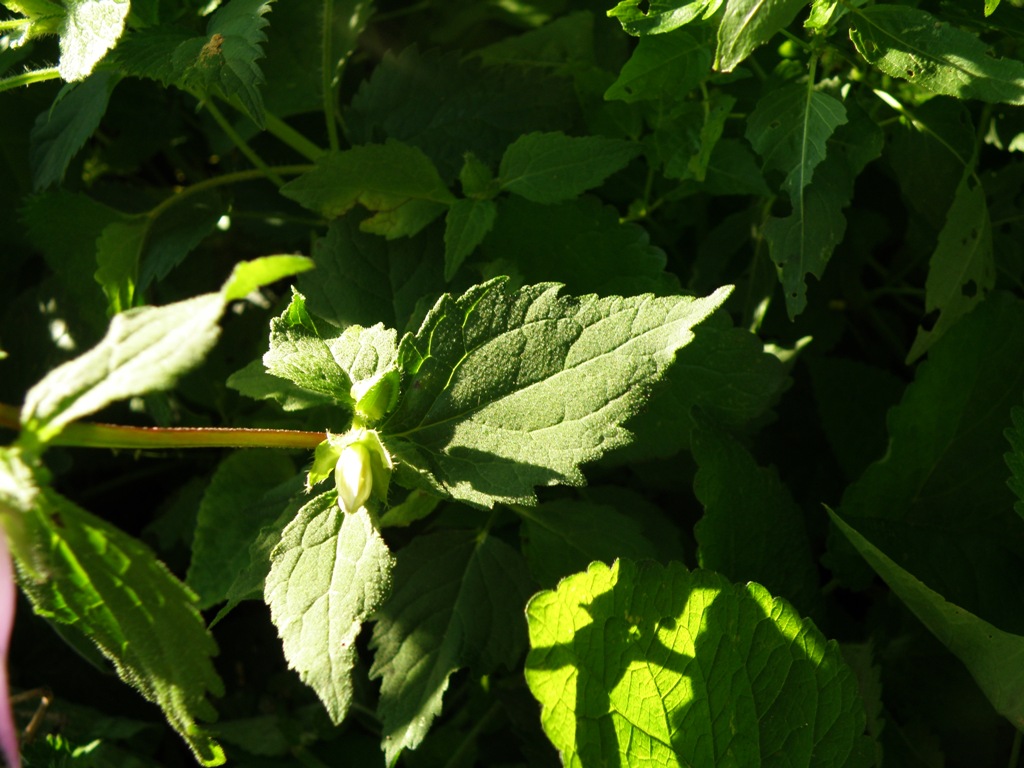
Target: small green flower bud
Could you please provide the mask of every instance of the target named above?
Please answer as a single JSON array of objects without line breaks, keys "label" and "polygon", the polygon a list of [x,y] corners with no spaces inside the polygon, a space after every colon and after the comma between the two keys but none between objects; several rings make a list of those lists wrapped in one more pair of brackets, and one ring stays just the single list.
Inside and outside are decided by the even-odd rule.
[{"label": "small green flower bud", "polygon": [[362,443],[354,442],[342,449],[335,468],[335,480],[338,493],[339,505],[344,512],[351,513],[363,506],[369,497],[373,488],[373,475],[370,453]]}]

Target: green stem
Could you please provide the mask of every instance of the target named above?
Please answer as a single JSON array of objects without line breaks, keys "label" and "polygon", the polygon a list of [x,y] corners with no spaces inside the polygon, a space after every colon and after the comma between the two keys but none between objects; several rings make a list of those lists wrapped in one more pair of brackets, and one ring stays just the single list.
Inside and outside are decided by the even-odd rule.
[{"label": "green stem", "polygon": [[245,140],[234,128],[212,100],[207,100],[204,105],[220,127],[247,159],[278,187],[284,185],[284,180],[273,171],[270,167],[250,146]]},{"label": "green stem", "polygon": [[322,31],[322,57],[321,61],[322,77],[321,87],[322,91],[323,107],[327,130],[329,146],[331,151],[337,151],[339,147],[337,124],[335,117],[335,101],[333,84],[334,68],[332,61],[332,33],[333,22],[332,18],[333,0],[324,0],[323,4]]},{"label": "green stem", "polygon": [[[191,196],[221,186],[249,181],[260,180],[266,177],[265,171],[258,169],[251,169],[222,175],[205,179],[182,189],[159,203],[146,214],[149,218],[154,219],[166,212],[171,207],[182,202]],[[297,165],[275,166],[269,168],[276,174],[284,176],[306,173],[315,167],[310,164]]]},{"label": "green stem", "polygon": [[324,154],[324,150],[319,147],[282,120],[271,113],[264,114],[267,131],[301,155],[314,162]]},{"label": "green stem", "polygon": [[1008,764],[1008,768],[1016,768],[1019,766],[1022,741],[1022,733],[1020,729],[1015,729],[1014,737]]},{"label": "green stem", "polygon": [[6,78],[0,79],[0,92],[31,84],[60,78],[57,67],[35,70],[16,75]]},{"label": "green stem", "polygon": [[0,32],[8,30],[20,29],[31,25],[32,21],[27,18],[16,18],[14,19],[9,19],[0,21]]},{"label": "green stem", "polygon": [[[78,447],[137,450],[154,449],[215,448],[280,448],[313,449],[326,438],[326,433],[291,430],[230,428],[184,428],[140,427],[84,422],[68,424],[49,444]],[[19,410],[7,404],[0,404],[0,426],[16,430],[20,428]]]}]

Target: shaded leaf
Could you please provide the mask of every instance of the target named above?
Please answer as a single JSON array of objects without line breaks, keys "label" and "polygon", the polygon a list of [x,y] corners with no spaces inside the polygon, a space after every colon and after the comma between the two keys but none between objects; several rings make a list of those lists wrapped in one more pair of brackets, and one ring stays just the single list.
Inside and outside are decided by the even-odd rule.
[{"label": "shaded leaf", "polygon": [[1013,608],[1017,574],[1024,568],[1024,521],[1013,512],[1013,495],[1006,485],[1003,431],[1024,387],[1024,304],[1009,296],[995,292],[947,333],[931,350],[899,405],[888,412],[889,444],[884,456],[869,467],[858,481],[847,487],[841,503],[841,516],[880,549],[898,555],[902,566],[956,605],[1015,634],[1024,630],[1020,612]]},{"label": "shaded leaf", "polygon": [[802,620],[793,608],[757,584],[735,585],[711,571],[689,571],[679,562],[667,566],[621,560],[609,567],[599,562],[561,582],[556,590],[537,593],[526,607],[531,647],[526,664],[526,682],[542,706],[541,723],[567,767],[615,762],[630,766],[650,763],[670,766],[740,764],[750,766],[769,764],[782,753],[791,763],[826,766],[870,765],[871,743],[863,737],[865,717],[856,681],[834,641],[828,643],[810,620]]},{"label": "shaded leaf", "polygon": [[712,53],[705,44],[685,30],[679,30],[669,34],[641,38],[628,61],[624,64],[616,80],[605,92],[605,98],[630,102],[650,100],[662,100],[675,104],[680,103],[685,95],[711,76]]},{"label": "shaded leaf", "polygon": [[417,148],[390,139],[384,145],[367,145],[325,155],[319,159],[315,168],[283,186],[281,193],[329,219],[339,217],[358,204],[376,214],[360,223],[360,229],[392,238],[414,234],[443,212],[455,199],[438,175],[437,171],[430,159]]},{"label": "shaded leaf", "polygon": [[517,552],[493,536],[479,535],[474,531],[449,531],[416,538],[399,553],[394,575],[394,591],[379,613],[371,645],[375,652],[370,678],[381,678],[381,694],[378,706],[386,761],[391,766],[402,749],[415,749],[441,710],[442,698],[451,675],[460,668],[471,667],[480,674],[488,674],[501,665],[510,668],[518,659],[526,642],[522,610],[532,589],[523,560]]},{"label": "shaded leaf", "polygon": [[830,517],[866,560],[906,605],[951,652],[961,659],[996,710],[1018,728],[1024,727],[1024,700],[1020,694],[1024,684],[1021,662],[1024,658],[1024,637],[1006,632],[948,601],[891,559],[837,515],[829,509]]},{"label": "shaded leaf", "polygon": [[503,156],[499,170],[499,182],[502,189],[537,203],[548,204],[569,200],[602,183],[607,177],[621,169],[642,150],[639,144],[596,136],[571,137],[559,132],[525,134],[510,145]]},{"label": "shaded leaf", "polygon": [[449,209],[446,217],[445,244],[445,262],[444,275],[446,280],[451,280],[467,257],[476,249],[487,235],[494,223],[497,212],[496,204],[491,200],[459,199],[453,202]]},{"label": "shaded leaf", "polygon": [[860,54],[869,62],[891,76],[909,81],[928,91],[960,98],[1024,105],[1024,62],[1007,58],[994,58],[989,53],[989,46],[972,33],[957,28],[922,10],[901,5],[884,4],[867,6],[856,11],[850,36]]},{"label": "shaded leaf", "polygon": [[1024,409],[1018,406],[1011,410],[1012,426],[1006,429],[1004,434],[1010,444],[1011,452],[1004,454],[1004,459],[1011,472],[1011,477],[1008,482],[1009,487],[1019,497],[1014,507],[1018,514],[1024,519]]},{"label": "shaded leaf", "polygon": [[583,484],[580,465],[631,439],[621,423],[640,408],[651,385],[661,377],[677,352],[694,338],[691,329],[724,301],[730,289],[724,287],[705,299],[686,297],[558,297],[558,286],[544,283],[509,292],[500,279],[470,289],[460,297],[443,296],[428,315],[418,334],[404,337],[398,354],[406,377],[402,400],[382,429],[407,482],[425,483],[462,501],[490,508],[495,502],[534,503],[534,485]]},{"label": "shaded leaf", "polygon": [[50,110],[39,115],[36,119],[31,136],[32,148],[33,186],[37,191],[61,182],[71,161],[84,144],[95,132],[106,110],[110,96],[119,79],[110,72],[97,72],[79,85],[59,94]]},{"label": "shaded leaf", "polygon": [[318,695],[334,723],[338,724],[345,718],[353,697],[351,673],[358,659],[355,643],[363,623],[383,604],[391,588],[391,576],[394,560],[365,507],[348,514],[339,509],[335,492],[327,492],[307,503],[285,529],[272,555],[272,565],[266,578],[265,599],[271,610],[271,617],[281,637],[287,662]]},{"label": "shaded leaf", "polygon": [[704,515],[693,530],[698,544],[698,562],[702,568],[719,572],[734,582],[755,581],[791,601],[805,613],[820,608],[819,579],[802,511],[773,468],[760,467],[740,443],[705,419],[701,419],[692,434],[691,449],[699,469],[694,482],[694,493],[704,507]]},{"label": "shaded leaf", "polygon": [[938,318],[928,330],[920,326],[907,358],[907,362],[912,362],[924,354],[964,315],[973,309],[995,285],[996,275],[991,225],[985,191],[980,181],[971,171],[967,171],[960,182],[929,264],[928,277],[925,286],[925,313],[938,312]]}]

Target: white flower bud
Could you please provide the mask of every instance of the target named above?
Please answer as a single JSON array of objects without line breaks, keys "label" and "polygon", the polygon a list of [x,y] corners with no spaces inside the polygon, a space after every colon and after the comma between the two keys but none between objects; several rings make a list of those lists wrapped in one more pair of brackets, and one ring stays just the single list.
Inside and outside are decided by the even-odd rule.
[{"label": "white flower bud", "polygon": [[354,442],[342,449],[335,468],[335,479],[340,509],[348,514],[363,506],[370,496],[373,486],[373,475],[369,451],[362,443]]}]

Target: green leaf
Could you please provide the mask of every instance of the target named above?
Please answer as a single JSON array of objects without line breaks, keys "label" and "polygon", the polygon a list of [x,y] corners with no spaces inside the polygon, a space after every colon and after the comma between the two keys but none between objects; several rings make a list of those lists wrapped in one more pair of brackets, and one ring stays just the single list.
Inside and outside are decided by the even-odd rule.
[{"label": "green leaf", "polygon": [[485,67],[459,51],[422,53],[412,44],[397,55],[388,52],[353,98],[345,116],[352,144],[376,143],[387,137],[419,148],[433,161],[445,182],[454,180],[468,151],[490,167],[496,167],[506,147],[522,134],[534,131],[572,131],[579,117],[578,101],[571,81],[536,68],[525,71],[518,67]]},{"label": "green leaf", "polygon": [[60,31],[60,45],[61,53],[59,71],[61,78],[67,81],[76,81],[85,79],[121,36],[130,8],[130,0],[66,0],[65,6],[67,14]]},{"label": "green leaf", "polygon": [[161,281],[189,255],[215,228],[222,215],[228,213],[228,206],[219,195],[212,192],[192,194],[186,199],[163,210],[155,218],[151,215],[138,270],[138,291],[145,291],[152,283]]},{"label": "green leaf", "polygon": [[679,30],[670,34],[641,38],[628,61],[624,64],[617,79],[605,92],[606,99],[630,102],[653,100],[677,104],[685,95],[711,76],[711,52],[705,44],[686,31]]},{"label": "green leaf", "polygon": [[325,236],[314,241],[313,258],[318,270],[312,276],[299,278],[299,288],[307,298],[311,310],[340,327],[355,324],[369,326],[382,321],[386,327],[402,329],[416,326],[429,306],[418,308],[423,297],[435,297],[444,291],[442,238],[431,227],[415,237],[390,241],[362,232],[354,212],[343,219],[332,222]]},{"label": "green leaf", "polygon": [[265,78],[256,62],[263,56],[262,44],[266,41],[265,27],[269,24],[265,17],[273,0],[231,0],[216,11],[210,19],[205,37],[196,37],[180,43],[174,51],[172,62],[178,81],[188,89],[197,89],[203,96],[217,93],[228,99],[236,98],[249,118],[260,128],[264,128],[264,109],[259,87]]},{"label": "green leaf", "polygon": [[249,564],[249,547],[264,525],[272,522],[280,513],[281,505],[275,495],[271,504],[264,503],[264,497],[276,486],[296,476],[295,466],[287,456],[271,451],[250,450],[233,453],[218,465],[199,507],[192,549],[192,556],[186,582],[199,596],[199,608],[205,609],[223,600],[237,577]]},{"label": "green leaf", "polygon": [[595,560],[609,563],[620,557],[631,559],[656,559],[658,554],[638,522],[607,505],[571,500],[544,503],[532,508],[519,507],[515,510],[522,520],[523,551],[534,579],[544,588],[552,588],[563,578],[586,567]]},{"label": "green leaf", "polygon": [[360,227],[363,231],[386,235],[389,239],[414,234],[443,212],[455,199],[443,182],[431,160],[419,149],[390,139],[384,144],[363,145],[349,150],[328,154],[319,159],[315,168],[283,186],[280,192],[305,207],[328,218],[338,218],[358,204],[376,214],[362,221]]},{"label": "green leaf", "polygon": [[645,765],[773,765],[781,754],[791,764],[825,766],[870,765],[871,744],[863,736],[865,717],[855,678],[833,641],[827,642],[810,620],[802,620],[790,605],[756,584],[735,585],[711,571],[688,571],[683,565],[621,560],[609,567],[599,562],[561,582],[556,590],[537,593],[526,607],[531,647],[526,663],[526,682],[542,706],[541,722],[566,767],[598,764]]},{"label": "green leaf", "polygon": [[989,53],[989,46],[972,33],[957,28],[922,10],[900,5],[883,4],[866,7],[855,11],[855,21],[850,36],[860,54],[870,63],[889,75],[909,81],[928,91],[960,98],[1019,105],[1024,104],[1024,62],[1007,58],[994,58]]},{"label": "green leaf", "polygon": [[309,391],[288,380],[271,375],[267,372],[262,359],[258,359],[232,374],[226,381],[227,386],[250,398],[258,400],[273,400],[279,404],[284,411],[297,411],[325,405],[329,406],[336,405],[335,397]]},{"label": "green leaf", "polygon": [[1012,474],[1008,484],[1018,498],[1014,507],[1018,515],[1024,518],[1024,408],[1017,406],[1011,412],[1012,426],[1006,429],[1004,434],[1012,450],[1004,455],[1004,459]]},{"label": "green leaf", "polygon": [[494,224],[497,212],[497,205],[491,200],[457,199],[451,205],[446,216],[445,245],[445,279],[450,281],[466,258],[478,247]]},{"label": "green leaf", "polygon": [[690,446],[694,421],[693,410],[696,405],[709,420],[728,429],[739,429],[762,417],[788,385],[786,371],[778,358],[766,351],[764,343],[752,332],[708,319],[691,343],[679,351],[662,384],[654,390],[648,407],[627,423],[627,428],[637,436],[635,442],[605,460],[617,464],[628,464],[651,459],[669,457]]},{"label": "green leaf", "polygon": [[925,311],[929,313],[938,312],[938,318],[928,330],[920,326],[907,358],[909,364],[928,351],[949,329],[980,302],[995,285],[996,271],[992,238],[992,227],[984,188],[972,170],[967,170],[960,183],[930,261],[925,290]]},{"label": "green leaf", "polygon": [[830,517],[865,559],[907,606],[952,653],[961,659],[996,710],[1018,728],[1024,727],[1024,703],[1020,694],[1024,681],[1019,661],[1024,658],[1024,637],[1006,632],[948,601],[891,559],[836,514],[829,509]]},{"label": "green leaf", "polygon": [[[813,182],[798,191],[791,189],[793,209],[789,216],[782,218],[771,217],[764,226],[764,235],[768,241],[771,258],[778,268],[790,318],[796,317],[806,306],[806,278],[808,274],[820,278],[835,248],[843,239],[847,227],[843,210],[851,203],[856,178],[865,165],[880,154],[883,142],[883,133],[861,109],[851,110],[855,121],[839,128],[833,136],[828,156],[815,169]],[[795,171],[791,176],[798,187],[806,177]]]},{"label": "green leaf", "polygon": [[116,401],[172,387],[180,376],[198,364],[213,346],[219,334],[218,322],[227,301],[234,297],[240,285],[256,287],[260,279],[272,281],[294,272],[296,266],[308,262],[297,257],[283,257],[283,261],[271,257],[237,265],[222,292],[203,295],[162,307],[140,307],[114,316],[103,340],[82,355],[54,369],[27,392],[21,415],[22,427],[43,443],[53,439],[68,423],[86,416]]},{"label": "green leaf", "polygon": [[225,763],[223,751],[195,719],[212,720],[217,716],[206,695],[223,696],[223,686],[210,660],[218,650],[195,606],[195,596],[165,568],[143,544],[49,490],[41,489],[33,509],[24,519],[34,543],[34,554],[44,565],[46,577],[38,580],[23,571],[20,582],[36,613],[54,622],[81,639],[91,641],[114,665],[119,676],[162,709],[172,727],[187,741],[199,762],[210,767]]},{"label": "green leaf", "polygon": [[377,378],[397,367],[397,332],[379,324],[370,328],[352,325],[343,331],[329,327],[326,323],[311,316],[306,310],[304,297],[293,289],[292,302],[280,317],[271,321],[270,346],[262,361],[270,375],[292,382],[301,389],[322,397],[321,403],[333,403],[349,410],[354,409],[353,386],[357,383]]},{"label": "green leaf", "polygon": [[563,283],[574,293],[629,294],[652,292],[660,295],[679,292],[678,281],[665,270],[666,260],[664,252],[651,245],[647,231],[633,223],[622,223],[616,210],[589,196],[564,204],[542,205],[517,197],[509,197],[498,201],[497,221],[481,248],[483,258],[494,262],[492,274],[520,274],[525,282],[553,281]]},{"label": "green leaf", "polygon": [[616,6],[608,11],[608,16],[617,18],[626,32],[632,35],[655,35],[669,32],[696,19],[703,14],[705,19],[713,15],[721,5],[722,0],[620,0]]},{"label": "green leaf", "polygon": [[588,11],[576,11],[557,18],[535,29],[505,38],[472,52],[488,66],[497,66],[513,64],[526,68],[550,69],[557,73],[572,74],[595,63],[594,16]]},{"label": "green leaf", "polygon": [[510,669],[520,656],[526,640],[521,612],[532,589],[521,555],[496,538],[471,531],[448,531],[416,538],[399,552],[392,595],[379,612],[371,643],[375,656],[369,677],[382,679],[378,708],[386,762],[391,766],[401,751],[418,747],[441,709],[442,699],[452,673],[469,666],[479,674],[488,674],[501,665]]},{"label": "green leaf", "polygon": [[31,136],[32,148],[33,188],[38,191],[61,182],[71,161],[89,137],[93,135],[105,113],[110,96],[120,79],[110,72],[98,72],[88,78],[80,85],[61,91],[50,110],[39,115],[36,119]]},{"label": "green leaf", "polygon": [[764,161],[765,168],[782,170],[786,175],[782,185],[796,206],[798,197],[811,181],[816,167],[826,158],[826,142],[836,129],[847,122],[846,110],[842,102],[829,95],[800,84],[796,84],[770,91],[760,100],[748,119],[745,136]]},{"label": "green leaf", "polygon": [[718,46],[715,59],[715,69],[722,72],[730,72],[757,48],[791,23],[798,12],[807,5],[806,0],[727,0],[723,16],[718,28]]},{"label": "green leaf", "polygon": [[136,287],[139,261],[149,225],[149,219],[145,217],[127,217],[123,220],[113,222],[104,229],[96,243],[96,260],[98,267],[94,276],[108,298],[108,313],[112,315],[128,310],[133,306]]},{"label": "green leaf", "polygon": [[935,344],[898,406],[888,411],[889,443],[885,454],[845,491],[840,508],[842,517],[882,551],[899,553],[901,565],[956,605],[1011,632],[1024,633],[1024,621],[1015,606],[1016,582],[1024,557],[1024,520],[1013,512],[1013,495],[1006,485],[1003,431],[1024,387],[1024,303],[1004,294],[993,293]]},{"label": "green leaf", "polygon": [[428,315],[418,334],[404,337],[399,354],[406,378],[402,400],[381,429],[407,482],[423,482],[462,501],[490,508],[495,502],[533,504],[534,486],[560,483],[578,485],[585,481],[579,466],[630,440],[630,435],[620,424],[640,409],[650,386],[662,376],[677,352],[694,338],[690,329],[721,305],[731,289],[723,287],[709,297],[558,297],[558,285],[540,284],[509,292],[500,279],[470,289],[460,297],[443,296]]},{"label": "green leaf", "polygon": [[703,418],[692,434],[691,449],[699,469],[694,482],[694,493],[704,507],[704,515],[694,528],[700,567],[719,572],[733,582],[755,581],[791,601],[805,613],[820,607],[820,592],[817,564],[813,556],[803,513],[774,469],[760,467],[741,443]]},{"label": "green leaf", "polygon": [[318,695],[334,723],[338,724],[345,718],[353,698],[351,673],[357,661],[355,642],[365,621],[380,608],[389,593],[394,560],[365,507],[348,514],[338,509],[336,493],[327,492],[307,503],[285,530],[272,555],[272,565],[266,579],[265,598],[282,641],[287,662]]},{"label": "green leaf", "polygon": [[224,301],[229,302],[243,299],[261,287],[312,269],[315,265],[306,257],[290,255],[277,255],[258,258],[236,264],[222,290]]},{"label": "green leaf", "polygon": [[623,168],[641,152],[641,146],[637,143],[605,138],[598,136],[571,137],[559,132],[524,134],[508,147],[502,159],[499,170],[499,182],[502,189],[537,203],[548,204],[569,200],[602,183],[607,177]]}]

